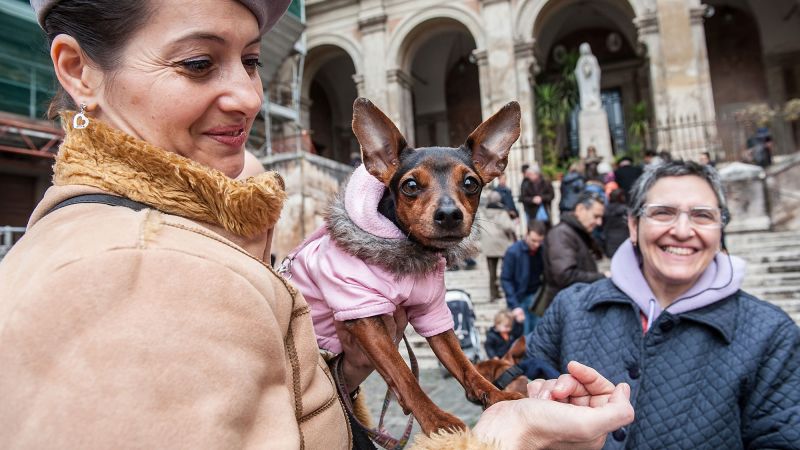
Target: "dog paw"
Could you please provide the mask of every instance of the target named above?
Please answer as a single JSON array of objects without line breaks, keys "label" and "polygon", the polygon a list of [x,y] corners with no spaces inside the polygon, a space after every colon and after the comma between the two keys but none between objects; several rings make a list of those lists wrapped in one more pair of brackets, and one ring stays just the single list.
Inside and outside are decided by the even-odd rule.
[{"label": "dog paw", "polygon": [[422,420],[418,419],[421,429],[428,436],[439,431],[467,430],[467,426],[459,419],[453,415],[440,410],[438,411],[432,411]]},{"label": "dog paw", "polygon": [[516,392],[512,392],[496,390],[487,393],[484,397],[484,408],[487,408],[498,402],[510,400],[517,400],[521,399],[526,398],[523,394]]}]

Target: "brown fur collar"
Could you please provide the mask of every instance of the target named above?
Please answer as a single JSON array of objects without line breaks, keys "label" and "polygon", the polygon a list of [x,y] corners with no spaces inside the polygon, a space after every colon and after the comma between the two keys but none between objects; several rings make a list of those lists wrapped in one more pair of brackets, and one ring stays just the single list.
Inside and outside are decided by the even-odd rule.
[{"label": "brown fur collar", "polygon": [[371,265],[381,267],[393,275],[398,279],[408,275],[418,276],[435,273],[439,264],[440,258],[444,257],[448,266],[462,261],[477,254],[477,242],[479,238],[478,226],[473,225],[471,234],[454,247],[438,252],[428,249],[409,239],[389,239],[374,235],[355,224],[347,212],[343,198],[346,188],[342,188],[339,195],[332,201],[326,212],[326,226],[331,238],[337,245],[348,253],[361,259]]},{"label": "brown fur collar", "polygon": [[231,179],[221,172],[207,167],[174,153],[162,149],[112,128],[95,119],[84,129],[71,129],[73,112],[62,115],[66,135],[57,155],[54,170],[54,185],[87,185],[146,204],[166,213],[220,226],[233,234],[249,237],[262,233],[278,221],[285,196],[283,181],[277,173],[269,172],[242,181]]}]

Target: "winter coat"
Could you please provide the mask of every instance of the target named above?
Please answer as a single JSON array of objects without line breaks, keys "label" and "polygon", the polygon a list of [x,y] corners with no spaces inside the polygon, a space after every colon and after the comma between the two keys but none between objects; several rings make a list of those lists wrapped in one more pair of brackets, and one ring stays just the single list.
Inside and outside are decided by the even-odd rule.
[{"label": "winter coat", "polygon": [[603,219],[604,251],[605,255],[610,258],[613,256],[617,249],[629,236],[628,224],[627,219],[628,214],[627,205],[620,203],[609,203],[605,209]]},{"label": "winter coat", "polygon": [[[114,130],[93,119],[86,130],[69,130],[56,158],[54,183],[34,211],[27,232],[0,263],[0,448],[320,448],[350,448],[351,440],[345,414],[315,342],[309,308],[301,294],[268,266],[268,243],[284,197],[282,182],[275,174],[263,174],[244,183]],[[87,193],[106,193],[127,197],[153,207],[141,211],[99,204],[77,204],[46,214],[60,201]]]},{"label": "winter coat", "polygon": [[560,223],[547,233],[544,244],[544,276],[545,284],[541,299],[536,304],[536,313],[541,316],[559,291],[573,284],[581,282],[591,282],[605,277],[597,269],[596,258],[600,258],[600,251],[591,236],[580,223],[574,214],[569,213],[562,215]]},{"label": "winter coat", "polygon": [[[627,382],[631,385],[631,401],[636,412],[636,420],[630,425],[610,434],[604,448],[660,449],[671,448],[689,449],[800,448],[800,330],[782,310],[739,290],[744,268],[722,254],[718,255],[694,287],[665,310],[653,309],[647,298],[651,293],[636,265],[616,264],[620,256],[633,251],[627,242],[616,252],[612,265],[614,280],[605,279],[590,284],[576,284],[560,293],[528,340],[527,355],[541,357],[563,371],[570,360],[577,360],[596,369],[613,383]],[[621,271],[625,279],[615,281]]]},{"label": "winter coat", "polygon": [[643,173],[643,170],[641,166],[627,165],[625,166],[621,166],[616,169],[614,173],[616,182],[618,183],[619,187],[625,190],[627,198],[630,198],[631,191],[635,183]]},{"label": "winter coat", "polygon": [[485,207],[480,208],[478,218],[481,229],[480,237],[481,251],[486,257],[492,257],[499,258],[503,256],[505,252],[514,242],[516,238],[515,233],[516,226],[506,210],[502,204],[490,204]]},{"label": "winter coat", "polygon": [[521,307],[525,296],[535,293],[541,287],[541,278],[544,268],[543,251],[540,247],[534,255],[529,255],[529,248],[524,240],[518,240],[505,252],[501,273],[501,285],[506,296],[507,305],[510,310]]},{"label": "winter coat", "polygon": [[551,203],[554,198],[554,191],[551,183],[541,176],[536,182],[526,179],[527,183],[522,183],[520,195],[520,200],[523,205],[526,215],[528,221],[535,220],[538,209],[540,205],[533,203],[533,197],[538,196],[542,197],[542,202],[548,215],[548,223],[552,221],[551,207]]},{"label": "winter coat", "polygon": [[303,293],[310,305],[318,344],[322,349],[341,354],[342,348],[333,322],[393,313],[398,308],[404,308],[410,323],[421,336],[430,337],[453,329],[454,321],[445,301],[444,273],[447,261],[475,252],[470,237],[463,241],[458,246],[443,253],[436,253],[426,250],[411,240],[392,222],[377,210],[386,187],[362,165],[354,171],[345,190],[344,197],[336,200],[327,215],[326,223],[292,253],[291,280]]},{"label": "winter coat", "polygon": [[585,183],[584,177],[578,172],[568,172],[562,179],[560,187],[560,192],[561,198],[559,202],[559,208],[561,212],[566,212],[573,211],[577,203],[579,197],[583,190]]}]

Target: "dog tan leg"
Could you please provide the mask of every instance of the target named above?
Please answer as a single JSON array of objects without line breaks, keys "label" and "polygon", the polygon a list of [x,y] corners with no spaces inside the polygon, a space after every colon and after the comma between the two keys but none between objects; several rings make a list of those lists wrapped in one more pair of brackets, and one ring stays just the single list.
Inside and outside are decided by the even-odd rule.
[{"label": "dog tan leg", "polygon": [[358,342],[376,369],[396,395],[401,406],[407,415],[410,411],[420,424],[423,432],[427,435],[441,429],[466,429],[465,424],[454,416],[438,408],[428,397],[421,388],[410,369],[401,356],[382,319],[378,317],[370,317],[345,322],[347,328],[356,338]]},{"label": "dog tan leg", "polygon": [[429,344],[440,361],[465,389],[467,397],[471,400],[480,402],[486,408],[499,401],[521,399],[524,395],[514,392],[505,392],[498,389],[489,381],[480,375],[461,349],[454,331],[450,330],[428,338]]}]

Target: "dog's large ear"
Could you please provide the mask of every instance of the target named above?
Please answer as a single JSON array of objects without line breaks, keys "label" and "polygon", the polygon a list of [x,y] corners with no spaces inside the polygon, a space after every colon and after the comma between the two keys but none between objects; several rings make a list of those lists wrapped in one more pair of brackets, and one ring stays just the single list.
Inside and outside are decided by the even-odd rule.
[{"label": "dog's large ear", "polygon": [[387,185],[396,171],[399,164],[400,153],[407,148],[406,140],[388,117],[370,101],[364,98],[356,98],[353,107],[353,114],[352,129],[360,144],[363,162],[368,172]]},{"label": "dog's large ear", "polygon": [[488,183],[502,173],[507,166],[510,149],[513,144],[520,136],[520,120],[521,116],[520,107],[517,102],[510,102],[499,111],[482,123],[471,133],[466,142],[465,146],[471,153],[471,158],[483,182]]}]

